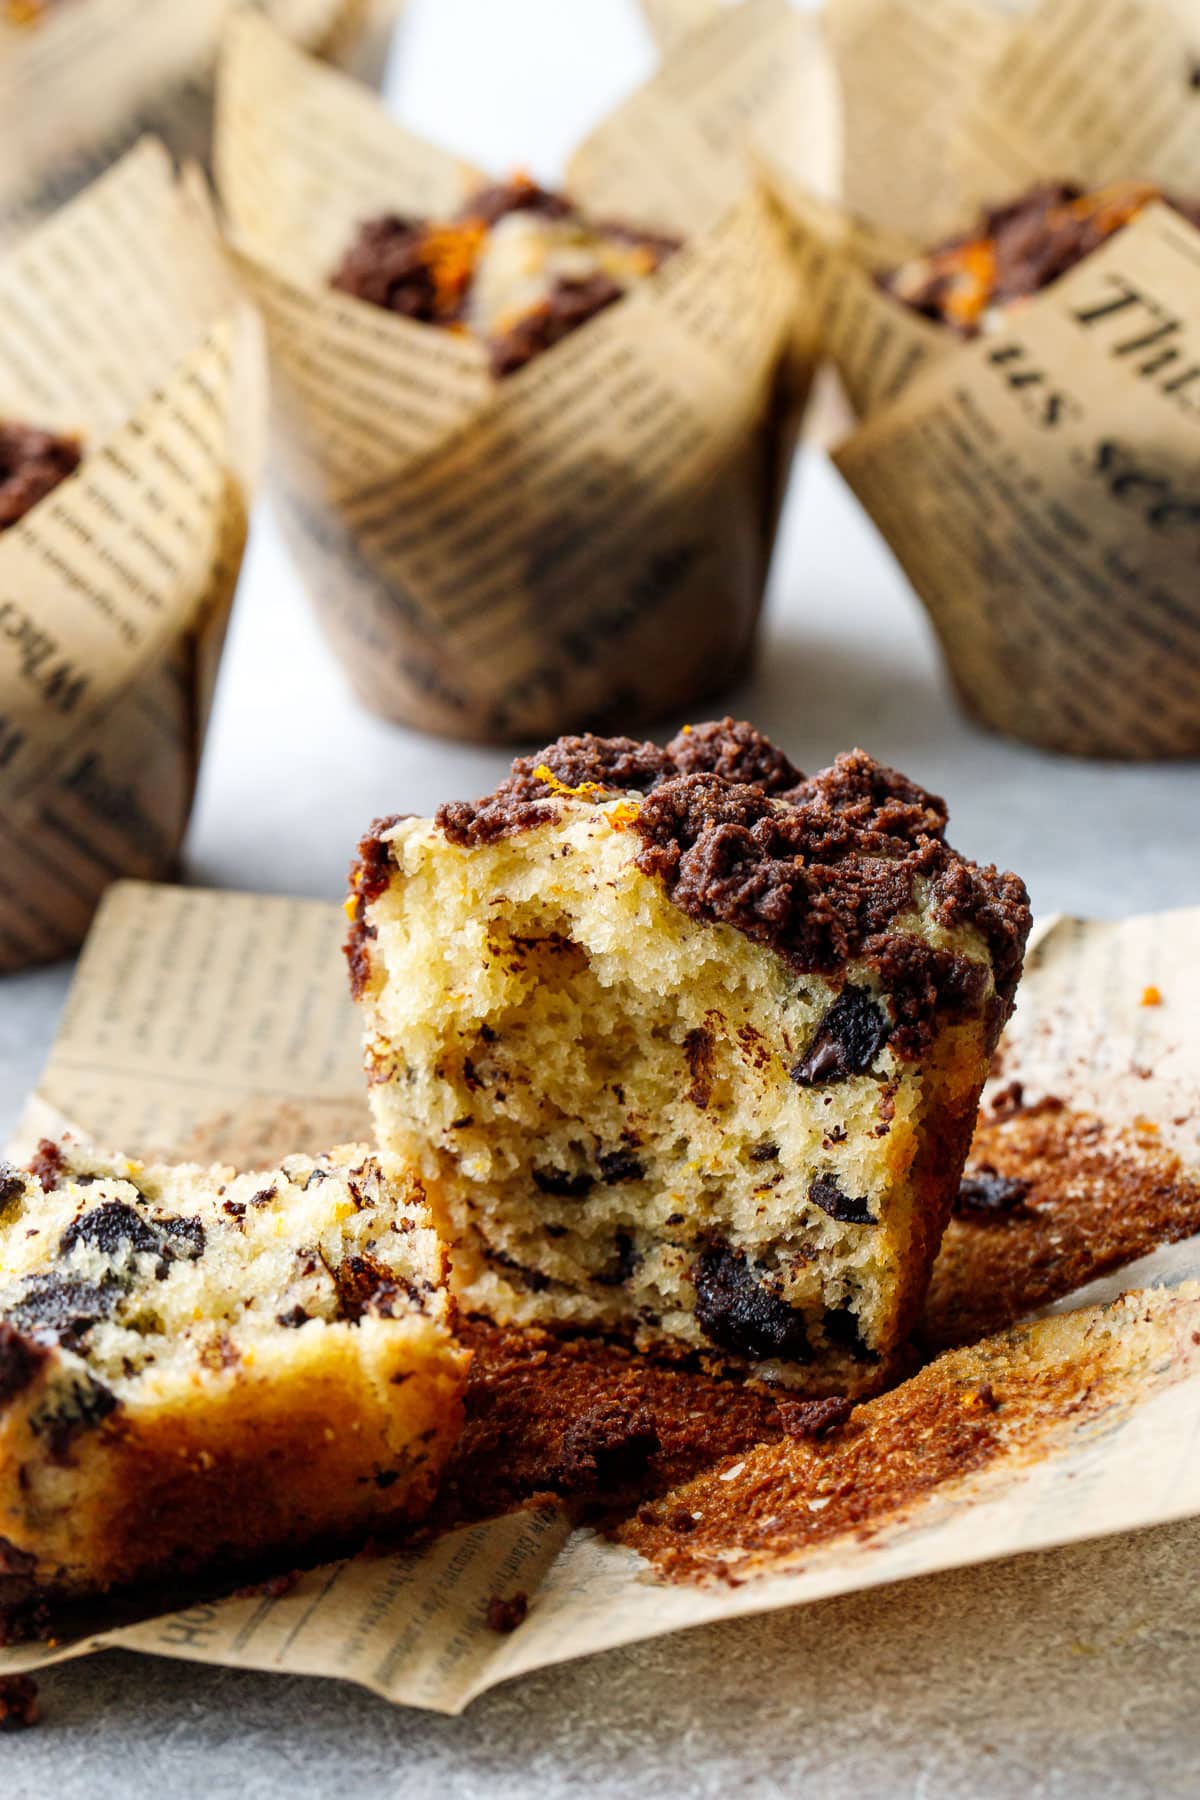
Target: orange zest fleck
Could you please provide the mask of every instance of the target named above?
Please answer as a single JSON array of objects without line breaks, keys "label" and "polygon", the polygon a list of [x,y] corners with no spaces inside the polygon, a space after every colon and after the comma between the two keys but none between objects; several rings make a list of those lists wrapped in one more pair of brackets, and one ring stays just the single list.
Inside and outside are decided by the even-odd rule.
[{"label": "orange zest fleck", "polygon": [[533,771],[534,778],[541,781],[550,788],[552,792],[563,797],[590,798],[604,791],[599,783],[586,781],[574,787],[562,782],[545,763],[540,763]]},{"label": "orange zest fleck", "polygon": [[621,829],[635,822],[640,814],[640,805],[630,801],[620,801],[607,815],[609,823],[617,829]]},{"label": "orange zest fleck", "polygon": [[1151,1007],[1163,1005],[1163,997],[1161,991],[1156,985],[1150,984],[1143,988],[1139,1004],[1144,1007]]},{"label": "orange zest fleck", "polygon": [[353,922],[356,919],[359,902],[357,895],[352,894],[347,896],[343,903],[343,909],[348,919]]},{"label": "orange zest fleck", "polygon": [[453,314],[458,308],[474,273],[474,268],[487,233],[487,227],[482,221],[471,219],[444,226],[430,226],[426,232],[422,250],[434,284],[437,308],[440,313]]},{"label": "orange zest fleck", "polygon": [[996,276],[996,256],[994,244],[989,239],[979,239],[960,246],[947,254],[949,285],[943,304],[947,316],[960,326],[971,326],[978,322],[995,288]]}]

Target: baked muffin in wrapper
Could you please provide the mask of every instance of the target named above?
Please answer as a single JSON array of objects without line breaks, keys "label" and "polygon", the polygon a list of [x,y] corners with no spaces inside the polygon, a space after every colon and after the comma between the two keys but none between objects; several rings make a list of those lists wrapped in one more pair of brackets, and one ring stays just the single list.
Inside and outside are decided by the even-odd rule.
[{"label": "baked muffin in wrapper", "polygon": [[11,475],[0,483],[12,503],[0,539],[0,972],[63,956],[79,945],[103,890],[117,877],[170,874],[186,828],[220,651],[246,537],[249,504],[260,461],[265,415],[265,360],[258,320],[231,280],[201,191],[177,183],[164,148],[148,140],[0,262],[0,406]]},{"label": "baked muffin in wrapper", "polygon": [[784,88],[789,78],[792,16],[779,6],[771,32],[737,30],[736,55],[670,67],[617,111],[576,153],[564,187],[590,219],[682,241],[658,267],[560,341],[498,380],[480,338],[394,314],[330,284],[365,221],[387,214],[451,221],[488,178],[397,127],[364,91],[299,55],[261,20],[241,18],[229,35],[218,97],[217,165],[229,230],[248,282],[265,313],[272,353],[280,514],[329,636],[365,704],[384,715],[445,734],[498,741],[552,735],[563,727],[646,718],[689,705],[731,682],[751,652],[804,375],[793,355],[794,272],[777,210],[755,180],[744,150],[746,96]]},{"label": "baked muffin in wrapper", "polygon": [[[771,183],[796,225],[802,278],[817,310],[820,343],[837,366],[859,423],[834,458],[890,544],[931,616],[963,704],[986,725],[1053,751],[1100,757],[1165,758],[1200,752],[1200,605],[1195,578],[1200,539],[1200,283],[1200,131],[1196,131],[1195,55],[1177,11],[1152,0],[1132,9],[1114,0],[1045,0],[1018,19],[1004,18],[985,0],[955,0],[935,17],[869,0],[833,0],[826,13],[843,89],[846,208],[816,200],[783,162],[764,155]],[[954,283],[931,305],[928,253],[961,236]],[[1019,205],[1015,223],[995,213]]]},{"label": "baked muffin in wrapper", "polygon": [[[211,147],[214,67],[222,28],[239,0],[0,0],[0,115],[4,122],[4,155],[0,168],[0,242],[17,234],[58,207],[148,132],[163,138],[178,159],[208,162]],[[255,0],[256,7],[295,43],[366,80],[380,81],[400,0]]]}]

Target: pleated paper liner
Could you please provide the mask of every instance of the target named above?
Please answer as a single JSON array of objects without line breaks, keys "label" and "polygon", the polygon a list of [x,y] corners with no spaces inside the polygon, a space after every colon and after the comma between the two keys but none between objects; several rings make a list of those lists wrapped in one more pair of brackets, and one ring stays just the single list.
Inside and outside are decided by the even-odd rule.
[{"label": "pleated paper liner", "polygon": [[601,725],[626,727],[698,703],[733,680],[751,651],[806,371],[794,356],[796,283],[778,213],[755,180],[744,153],[746,106],[786,94],[796,22],[783,0],[757,1],[747,15],[628,100],[577,152],[567,187],[593,213],[678,232],[687,242],[654,277],[515,375],[494,382],[480,343],[392,315],[329,289],[328,276],[361,220],[384,209],[433,216],[455,210],[485,176],[399,128],[364,92],[298,54],[261,21],[243,17],[230,34],[220,83],[217,156],[222,199],[241,268],[266,317],[272,353],[282,520],[331,640],[366,705],[387,716],[456,737],[514,741]]},{"label": "pleated paper liner", "polygon": [[847,118],[846,190],[866,216],[813,203],[792,171],[765,152],[762,166],[797,228],[802,276],[821,320],[821,339],[863,421],[834,454],[839,467],[880,528],[931,615],[962,703],[987,726],[1052,751],[1092,757],[1165,758],[1200,754],[1200,485],[1200,232],[1163,205],[1149,209],[1053,286],[1004,312],[994,328],[970,343],[910,311],[879,288],[875,274],[1040,180],[1073,179],[1092,187],[1120,177],[1152,180],[1183,198],[1200,197],[1200,142],[1189,44],[1178,12],[1157,0],[1043,0],[1022,17],[999,21],[987,0],[957,0],[944,12],[865,0],[832,0],[826,15],[839,55]]},{"label": "pleated paper liner", "polygon": [[147,141],[0,263],[0,416],[82,435],[81,468],[0,538],[0,971],[68,955],[83,938],[103,889],[116,877],[170,873],[187,824],[223,635],[240,565],[265,428],[265,358],[259,322],[232,282],[201,197],[176,183],[163,147]]},{"label": "pleated paper liner", "polygon": [[[222,27],[242,0],[53,0],[20,24],[0,16],[0,107],[4,148],[0,163],[0,242],[11,239],[66,201],[147,133],[162,137],[178,160],[208,161],[211,149],[214,66]],[[367,80],[380,80],[400,0],[258,0],[259,7],[290,40]]]},{"label": "pleated paper liner", "polygon": [[[97,1631],[74,1642],[0,1648],[0,1676],[111,1645],[194,1661],[354,1680],[399,1703],[457,1713],[476,1695],[520,1673],[688,1626],[858,1593],[853,1626],[869,1654],[878,1585],[1198,1513],[1200,1466],[1193,1449],[1200,1416],[1200,1237],[1167,1244],[1198,1217],[1200,1021],[1199,915],[1196,911],[1116,921],[1046,920],[1031,953],[997,1088],[1023,1077],[1030,1125],[1082,1137],[1099,1237],[1105,1205],[1135,1218],[1125,1254],[1106,1258],[1069,1219],[1076,1165],[1044,1171],[1027,1217],[952,1223],[947,1246],[975,1267],[977,1287],[939,1262],[940,1287],[991,1302],[996,1260],[1033,1301],[1008,1298],[1009,1315],[1046,1302],[1047,1231],[1073,1230],[1083,1252],[1074,1293],[1052,1286],[1054,1318],[1009,1329],[940,1359],[867,1410],[884,1438],[831,1440],[796,1470],[787,1447],[769,1443],[721,1459],[698,1492],[623,1525],[614,1541],[579,1527],[555,1504],[461,1525],[404,1552],[361,1556],[282,1583]],[[173,1152],[264,1166],[300,1146],[314,1151],[367,1127],[357,1030],[338,945],[346,925],[338,907],[310,901],[128,883],[110,893],[83,957],[62,1028],[12,1154],[24,1158],[39,1135],[72,1119],[85,1135],[140,1156]],[[699,1566],[684,1570],[662,1563],[653,1518],[685,1503],[702,1516],[677,1543]],[[509,1636],[487,1629],[488,1599],[528,1593],[528,1618]],[[921,1584],[933,1629],[944,1629],[945,1590],[934,1578]],[[977,1578],[989,1606],[1000,1605],[1012,1570]],[[918,1470],[912,1489],[889,1498],[889,1468]],[[727,1542],[706,1517],[715,1507],[730,1524]],[[1025,1243],[1025,1287],[1014,1239]],[[757,1539],[749,1520],[777,1528]],[[1147,1181],[1161,1183],[1146,1213]],[[1142,1004],[1151,983],[1162,1004]]]}]

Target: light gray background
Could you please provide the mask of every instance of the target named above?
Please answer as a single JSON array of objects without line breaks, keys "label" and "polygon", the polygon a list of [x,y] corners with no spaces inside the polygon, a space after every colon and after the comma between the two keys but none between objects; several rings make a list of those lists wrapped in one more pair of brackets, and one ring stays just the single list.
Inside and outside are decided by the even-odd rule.
[{"label": "light gray background", "polygon": [[[458,1722],[400,1710],[338,1684],[217,1671],[112,1653],[44,1676],[45,1726],[0,1742],[0,1794],[12,1800],[97,1800],[118,1796],[474,1795],[810,1793],[842,1795],[1193,1794],[1200,1790],[1198,1526],[1187,1524],[686,1634],[530,1677],[481,1700]],[[1046,757],[975,730],[955,710],[925,618],[894,563],[824,458],[804,452],[784,520],[758,673],[726,702],[776,736],[806,770],[857,742],[950,798],[953,840],[967,853],[1020,870],[1038,909],[1106,915],[1192,904],[1200,897],[1200,781],[1196,767],[1090,765]],[[501,754],[419,737],[363,715],[328,655],[267,515],[258,520],[233,622],[188,854],[188,877],[202,883],[339,898],[356,836],[376,813],[428,810],[445,797],[485,792],[505,766]],[[412,0],[390,92],[405,121],[498,172],[519,163],[552,180],[575,140],[654,64],[632,0]],[[13,1123],[50,1043],[71,970],[62,967],[0,981],[0,1142]]]}]

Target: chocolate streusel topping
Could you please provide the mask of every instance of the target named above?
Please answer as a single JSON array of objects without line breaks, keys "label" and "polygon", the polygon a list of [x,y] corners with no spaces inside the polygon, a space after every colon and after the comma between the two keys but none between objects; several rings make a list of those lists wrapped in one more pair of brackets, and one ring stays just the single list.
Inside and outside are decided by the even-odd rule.
[{"label": "chocolate streusel topping", "polygon": [[[851,960],[875,970],[890,1002],[891,1022],[880,1018],[878,1032],[902,1057],[913,1058],[927,1044],[937,1018],[972,1017],[985,1002],[988,969],[976,959],[934,945],[897,923],[918,904],[921,883],[937,921],[948,928],[974,927],[991,954],[996,998],[988,1025],[996,1036],[1010,1009],[1031,921],[1027,893],[1019,877],[966,861],[945,841],[946,803],[858,749],[839,756],[831,767],[807,778],[754,726],[728,717],[681,732],[666,748],[628,738],[563,737],[534,756],[515,759],[511,776],[480,801],[448,803],[435,819],[451,844],[470,849],[552,823],[561,813],[563,790],[584,799],[629,792],[643,796],[633,827],[643,841],[636,861],[689,917],[733,927],[779,954],[795,972],[837,978]],[[353,972],[363,967],[364,909],[386,875],[388,852],[377,827],[362,843],[355,883],[359,914],[348,951]],[[796,1068],[798,1081],[835,1077],[834,1058],[817,1056],[810,1045]]]},{"label": "chocolate streusel topping", "polygon": [[1049,182],[1037,185],[1013,200],[985,211],[973,231],[941,244],[880,278],[882,286],[911,308],[968,336],[975,334],[989,305],[1000,306],[1038,292],[1074,267],[1153,201],[1163,201],[1192,223],[1200,227],[1200,203],[1180,200],[1147,183],[1125,180],[1088,193],[1071,183]]},{"label": "chocolate streusel topping", "polygon": [[41,500],[77,469],[83,458],[79,439],[56,435],[27,425],[0,420],[0,532],[15,525]]}]

